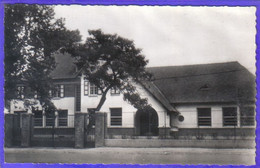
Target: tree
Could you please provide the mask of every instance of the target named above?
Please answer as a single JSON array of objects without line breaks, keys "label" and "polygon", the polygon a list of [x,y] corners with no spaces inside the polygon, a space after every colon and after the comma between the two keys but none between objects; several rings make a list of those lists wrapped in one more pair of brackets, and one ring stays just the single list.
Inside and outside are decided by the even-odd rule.
[{"label": "tree", "polygon": [[139,82],[142,80],[146,80],[150,79],[151,75],[145,71],[145,67],[148,62],[142,54],[140,49],[136,48],[133,41],[124,38],[117,35],[105,34],[100,30],[89,30],[90,38],[89,36],[84,44],[77,44],[65,50],[72,55],[76,60],[76,64],[83,74],[88,81],[93,84],[101,91],[102,95],[100,100],[96,108],[96,111],[99,111],[106,100],[106,96],[109,90],[113,88],[119,89],[124,95],[124,100],[125,100],[132,104],[135,108],[140,109],[149,107],[147,100],[141,98],[133,84],[135,82]]},{"label": "tree", "polygon": [[[4,61],[5,65],[5,104],[6,108],[9,108],[10,99],[11,100],[16,98],[16,84],[23,83],[31,89],[31,93],[37,92],[39,96],[38,98],[42,106],[50,111],[54,112],[56,108],[55,107],[50,100],[49,90],[53,88],[52,81],[50,77],[50,74],[55,67],[55,61],[52,54],[57,51],[62,47],[67,47],[81,40],[81,36],[79,35],[79,31],[70,31],[65,28],[63,19],[54,19],[54,11],[53,7],[44,5],[35,5],[17,4],[13,5],[5,5],[5,41],[4,47],[5,53],[5,57]],[[27,94],[25,104],[29,109],[31,104],[28,98],[33,98],[33,94]]]},{"label": "tree", "polygon": [[[5,35],[5,42],[4,47],[5,53],[5,57],[4,61],[5,65],[5,107],[9,109],[10,101],[17,98],[16,89],[17,84],[23,83],[27,88],[25,97],[20,99],[24,102],[25,109],[34,111],[34,105],[39,103],[48,115],[52,117],[53,124],[53,130],[54,130],[55,116],[56,107],[52,102],[49,94],[49,90],[53,90],[54,88],[50,74],[56,66],[55,61],[52,55],[62,47],[67,47],[73,44],[81,41],[81,37],[78,31],[71,31],[65,28],[63,19],[54,19],[54,11],[53,7],[44,5],[36,5],[17,4],[13,5],[5,5],[5,27],[4,31]],[[33,99],[35,93],[39,94],[37,100]],[[53,146],[54,144],[54,131],[52,132]]]}]

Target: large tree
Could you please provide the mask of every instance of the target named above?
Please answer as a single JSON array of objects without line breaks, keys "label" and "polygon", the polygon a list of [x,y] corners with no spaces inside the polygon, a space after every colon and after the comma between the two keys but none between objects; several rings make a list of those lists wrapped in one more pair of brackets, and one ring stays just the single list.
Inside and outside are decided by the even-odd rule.
[{"label": "large tree", "polygon": [[119,36],[115,34],[106,34],[99,30],[90,30],[89,33],[90,37],[88,37],[85,43],[81,44],[75,45],[66,50],[68,52],[76,59],[76,64],[83,74],[88,81],[96,86],[101,91],[102,95],[98,104],[96,108],[96,112],[100,110],[106,99],[106,95],[110,89],[119,89],[124,95],[124,99],[133,105],[135,108],[140,109],[150,107],[146,99],[141,98],[136,89],[134,83],[150,79],[150,74],[145,71],[145,67],[148,62],[142,54],[140,49],[136,48],[133,41],[127,39]]},{"label": "large tree", "polygon": [[[55,67],[55,61],[53,55],[56,52],[62,47],[67,47],[82,40],[79,34],[79,31],[71,31],[65,28],[63,19],[55,19],[54,16],[55,15],[53,6],[39,5],[16,4],[14,5],[5,5],[5,15],[4,20],[5,27],[4,31],[5,35],[5,42],[4,46],[5,56],[4,62],[5,64],[5,104],[7,109],[11,100],[16,98],[16,84],[22,83],[29,87],[32,93],[37,92],[41,105],[48,109],[51,111],[55,111],[55,106],[50,102],[49,90],[53,88],[52,81],[50,77],[50,73]],[[25,98],[32,98],[33,94],[27,94]],[[24,105],[28,105],[32,104],[27,100]]]}]

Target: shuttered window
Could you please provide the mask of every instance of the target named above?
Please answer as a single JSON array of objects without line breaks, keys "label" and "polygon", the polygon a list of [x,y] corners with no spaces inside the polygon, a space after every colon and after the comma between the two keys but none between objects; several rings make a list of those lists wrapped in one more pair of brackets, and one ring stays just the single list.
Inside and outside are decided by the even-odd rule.
[{"label": "shuttered window", "polygon": [[84,95],[88,95],[88,89],[89,85],[88,87],[89,82],[88,81],[84,81]]},{"label": "shuttered window", "polygon": [[197,108],[198,116],[198,126],[211,126],[211,108]]},{"label": "shuttered window", "polygon": [[237,108],[235,107],[224,107],[222,108],[223,114],[223,126],[237,126]]},{"label": "shuttered window", "polygon": [[111,126],[122,126],[122,108],[110,108],[111,118],[110,117],[111,121]]},{"label": "shuttered window", "polygon": [[55,126],[55,118],[54,114],[52,114],[47,112],[45,113],[46,117],[46,124],[47,128],[49,126]]},{"label": "shuttered window", "polygon": [[64,97],[64,85],[60,85],[60,97]]},{"label": "shuttered window", "polygon": [[51,94],[53,93],[48,93],[51,95],[55,97],[64,97],[64,85],[56,85],[55,88],[55,89],[53,92],[55,93]]},{"label": "shuttered window", "polygon": [[240,114],[241,114],[240,118],[241,126],[254,126],[255,124],[255,108],[252,106],[247,106],[245,107],[241,107],[240,110]]}]

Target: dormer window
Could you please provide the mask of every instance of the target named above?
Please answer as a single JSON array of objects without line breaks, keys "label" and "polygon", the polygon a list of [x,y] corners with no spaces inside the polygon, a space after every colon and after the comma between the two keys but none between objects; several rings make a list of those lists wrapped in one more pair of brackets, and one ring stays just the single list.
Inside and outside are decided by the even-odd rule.
[{"label": "dormer window", "polygon": [[55,88],[53,96],[56,97],[64,97],[64,85],[56,85]]}]

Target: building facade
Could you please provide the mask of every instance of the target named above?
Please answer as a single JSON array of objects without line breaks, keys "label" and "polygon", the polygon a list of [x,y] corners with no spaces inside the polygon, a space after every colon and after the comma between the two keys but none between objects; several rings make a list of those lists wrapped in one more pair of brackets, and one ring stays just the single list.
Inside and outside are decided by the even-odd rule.
[{"label": "building facade", "polygon": [[[255,124],[255,76],[237,62],[227,62],[229,63],[208,64],[196,65],[146,68],[153,74],[153,80],[149,82],[136,83],[134,84],[142,98],[147,98],[149,103],[152,107],[149,112],[140,111],[127,102],[123,100],[123,95],[117,89],[111,89],[107,96],[106,100],[100,111],[107,114],[107,136],[160,136],[189,139],[210,139],[215,138],[224,139],[229,137],[246,138],[254,136]],[[53,102],[57,108],[55,123],[55,127],[62,128],[74,128],[74,116],[76,112],[85,113],[94,113],[101,96],[101,94],[97,87],[85,80],[83,75],[78,72],[69,55],[57,55],[55,59],[58,64],[52,76],[57,88],[56,92],[51,92]],[[53,123],[51,117],[36,103],[34,110],[26,109],[20,99],[24,98],[26,94],[26,86],[17,86],[18,98],[12,101],[9,112],[19,115],[22,113],[34,113],[35,123],[35,127],[44,128],[51,127]],[[35,100],[37,103],[37,95],[35,95]]]}]

